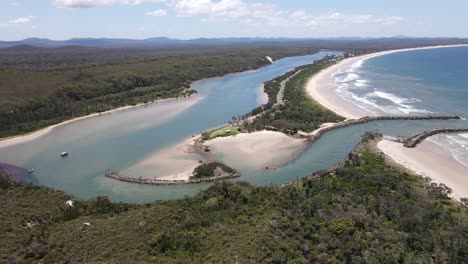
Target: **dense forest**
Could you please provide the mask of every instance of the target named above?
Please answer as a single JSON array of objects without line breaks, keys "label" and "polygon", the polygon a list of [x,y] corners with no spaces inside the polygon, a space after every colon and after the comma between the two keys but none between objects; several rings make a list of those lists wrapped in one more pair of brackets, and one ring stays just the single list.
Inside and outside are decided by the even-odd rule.
[{"label": "dense forest", "polygon": [[[268,103],[257,108],[246,116],[259,115],[251,122],[245,122],[244,126],[247,130],[251,131],[267,129],[279,130],[286,133],[296,133],[299,131],[311,132],[319,127],[322,123],[343,121],[345,119],[339,116],[319,104],[308,95],[305,87],[309,78],[321,70],[335,63],[334,59],[329,56],[310,65],[301,66],[283,75],[265,83],[264,90],[268,95],[269,99]],[[283,103],[276,104],[277,95],[280,89],[280,83],[286,80],[283,98]]]},{"label": "dense forest", "polygon": [[196,91],[189,89],[191,81],[257,68],[269,63],[265,57],[270,56],[276,59],[288,56],[315,52],[311,49],[301,48],[264,48],[262,49],[238,49],[225,51],[220,55],[199,55],[195,54],[184,56],[177,55],[152,58],[141,58],[133,60],[108,63],[102,62],[81,64],[79,59],[75,65],[74,57],[70,56],[70,65],[64,66],[53,64],[54,60],[50,60],[54,66],[44,69],[42,64],[37,65],[32,61],[27,68],[5,67],[0,69],[0,138],[31,131],[72,118],[93,113],[101,112],[122,106],[151,102],[159,99],[174,98],[187,96]]},{"label": "dense forest", "polygon": [[188,89],[191,82],[199,79],[257,68],[267,64],[266,55],[276,59],[288,56],[310,54],[324,49],[333,50],[366,52],[422,46],[467,43],[467,39],[400,39],[385,38],[381,39],[294,39],[275,40],[261,39],[256,41],[240,42],[226,40],[200,41],[166,45],[121,47],[117,48],[84,46],[40,47],[24,45],[0,48],[0,138],[26,133],[72,118],[108,110],[122,106],[151,102],[160,99],[188,96],[195,91]]},{"label": "dense forest", "polygon": [[284,186],[255,187],[245,183],[217,183],[192,198],[137,205],[114,203],[103,197],[82,201],[75,200],[72,207],[64,203],[70,198],[65,193],[44,187],[12,183],[0,177],[0,262],[19,263],[62,263],[99,262],[134,263],[148,262],[159,263],[262,263],[468,263],[468,221],[467,204],[460,204],[448,199],[449,190],[445,185],[430,184],[426,180],[391,167],[371,144],[367,143],[351,153],[346,161],[329,171],[321,172]]}]

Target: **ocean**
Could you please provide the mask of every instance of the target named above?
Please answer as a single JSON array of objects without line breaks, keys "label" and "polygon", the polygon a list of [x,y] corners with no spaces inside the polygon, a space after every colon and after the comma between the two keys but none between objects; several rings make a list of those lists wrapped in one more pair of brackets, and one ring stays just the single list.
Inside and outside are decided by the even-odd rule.
[{"label": "ocean", "polygon": [[[335,73],[334,78],[336,85],[336,92],[348,101],[376,115],[410,115],[433,114],[456,114],[465,118],[461,121],[467,128],[468,106],[468,47],[451,47],[445,48],[408,51],[389,54],[359,61],[347,68]],[[468,133],[450,134],[432,136],[429,140],[441,146],[450,152],[455,159],[468,167]]]}]

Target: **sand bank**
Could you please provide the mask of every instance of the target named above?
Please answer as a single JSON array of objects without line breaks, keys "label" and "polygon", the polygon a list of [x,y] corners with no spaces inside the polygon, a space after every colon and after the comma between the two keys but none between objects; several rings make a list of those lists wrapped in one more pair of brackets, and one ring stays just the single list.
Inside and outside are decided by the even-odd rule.
[{"label": "sand bank", "polygon": [[[188,99],[190,98],[173,98],[169,99],[163,99],[155,101],[150,103],[144,104],[139,104],[132,106],[126,106],[122,107],[99,113],[96,113],[80,117],[75,118],[53,125],[47,127],[27,134],[4,139],[0,139],[0,148],[10,147],[15,145],[25,143],[39,138],[47,134],[53,130],[59,127],[63,126],[79,121],[91,118],[94,118],[110,114],[121,111],[133,109],[139,107],[149,106],[153,104],[172,101],[182,99]],[[182,104],[176,109],[172,109],[176,111],[181,111],[197,102],[202,98],[198,95],[193,96],[189,99],[191,103],[187,103],[184,107]]]},{"label": "sand bank", "polygon": [[184,140],[184,141],[178,144],[166,148],[151,154],[143,160],[120,172],[124,175],[135,178],[151,178],[161,180],[188,180],[191,175],[192,177],[193,170],[200,164],[199,161],[201,157],[194,153],[193,149],[195,137]]},{"label": "sand bank", "polygon": [[443,183],[453,189],[452,198],[459,199],[463,197],[468,197],[468,168],[460,163],[441,147],[429,141],[424,141],[415,148],[405,148],[402,144],[387,140],[383,140],[378,143],[378,148],[381,150],[393,160],[399,164],[420,175],[431,178],[433,182]]},{"label": "sand bank", "polygon": [[333,75],[337,72],[345,69],[356,63],[365,61],[365,60],[376,57],[399,52],[429,49],[468,46],[465,43],[461,45],[448,45],[413,48],[386,51],[369,54],[345,59],[336,64],[321,71],[310,78],[306,86],[306,90],[311,97],[319,103],[327,108],[344,117],[352,119],[356,119],[365,116],[372,116],[374,114],[348,101],[336,93],[336,87]]},{"label": "sand bank", "polygon": [[268,131],[259,131],[259,132],[239,134],[235,136],[218,138],[204,143],[211,149],[211,152],[218,157],[227,164],[235,168],[245,168],[249,170],[261,170],[267,167],[273,167],[282,163],[291,156],[304,144],[304,140],[290,137],[280,132]]}]

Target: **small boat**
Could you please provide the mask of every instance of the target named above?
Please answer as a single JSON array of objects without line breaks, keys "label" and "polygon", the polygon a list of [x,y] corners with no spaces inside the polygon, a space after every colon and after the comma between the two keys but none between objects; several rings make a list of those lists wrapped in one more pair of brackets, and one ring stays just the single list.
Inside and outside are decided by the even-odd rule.
[{"label": "small boat", "polygon": [[34,172],[34,169],[32,168],[28,170],[28,174],[30,174]]},{"label": "small boat", "polygon": [[63,152],[59,155],[62,157],[67,157],[68,156],[68,152]]}]

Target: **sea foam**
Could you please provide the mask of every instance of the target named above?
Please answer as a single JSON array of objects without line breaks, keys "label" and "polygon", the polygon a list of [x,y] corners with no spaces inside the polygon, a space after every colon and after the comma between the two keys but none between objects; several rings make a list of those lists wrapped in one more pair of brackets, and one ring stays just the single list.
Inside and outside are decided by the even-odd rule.
[{"label": "sea foam", "polygon": [[[409,104],[416,102],[420,102],[420,100],[415,98],[406,98],[398,96],[394,94],[381,91],[377,90],[376,89],[373,93],[369,93],[368,96],[379,97],[385,99],[391,102],[395,105],[397,110],[406,114],[407,115],[414,113],[418,113],[423,114],[431,113],[431,111],[416,108]],[[395,111],[390,111],[393,112]]]}]

